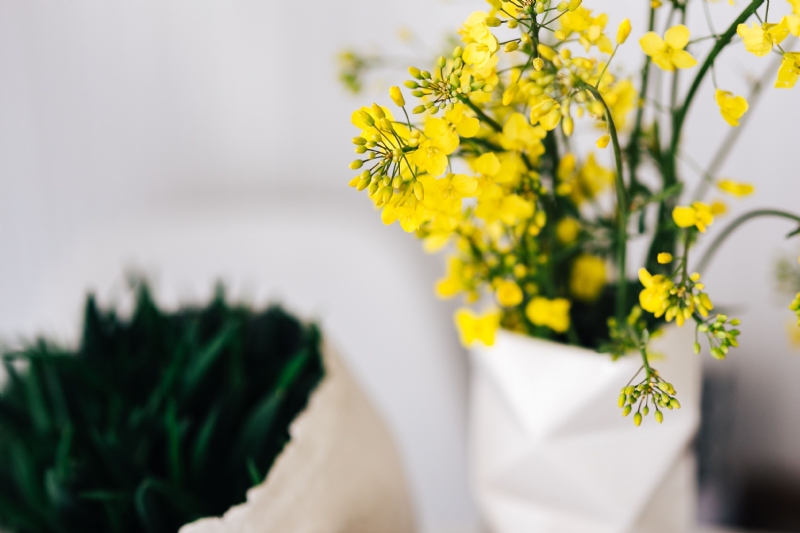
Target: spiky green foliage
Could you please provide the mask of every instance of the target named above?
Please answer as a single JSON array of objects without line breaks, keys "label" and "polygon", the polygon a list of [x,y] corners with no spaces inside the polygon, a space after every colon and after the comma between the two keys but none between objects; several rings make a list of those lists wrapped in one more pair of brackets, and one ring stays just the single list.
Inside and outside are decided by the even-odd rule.
[{"label": "spiky green foliage", "polygon": [[289,438],[288,426],[304,406],[323,373],[318,329],[304,325],[275,306],[262,312],[227,304],[221,293],[206,307],[167,313],[158,308],[145,287],[141,287],[132,318],[125,320],[112,310],[100,310],[91,296],[86,303],[83,338],[77,351],[62,349],[42,340],[17,353],[3,356],[10,380],[0,396],[0,529],[16,533],[140,533],[175,533],[180,526],[199,517],[223,514],[230,506],[244,501],[246,490],[261,481]]}]

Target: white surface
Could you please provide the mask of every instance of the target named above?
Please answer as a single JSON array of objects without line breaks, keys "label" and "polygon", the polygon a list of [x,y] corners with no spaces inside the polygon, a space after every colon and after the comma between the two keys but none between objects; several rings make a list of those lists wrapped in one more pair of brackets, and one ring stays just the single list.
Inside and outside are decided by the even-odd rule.
[{"label": "white surface", "polygon": [[470,456],[472,481],[478,505],[494,533],[690,533],[695,530],[696,505],[695,466],[692,445],[699,421],[700,361],[692,352],[693,333],[690,328],[673,329],[653,343],[654,351],[666,354],[666,360],[653,362],[663,377],[675,386],[683,408],[664,412],[665,424],[657,425],[651,413],[638,428],[608,398],[616,396],[642,366],[638,355],[615,361],[590,351],[501,331],[493,347],[472,349],[473,361]]},{"label": "white surface", "polygon": [[383,423],[355,382],[342,362],[328,346],[323,351],[325,377],[312,395],[306,408],[290,426],[291,439],[275,462],[264,482],[248,491],[247,502],[231,509],[221,518],[209,517],[180,528],[180,533],[414,533],[413,520],[404,473],[391,438]]},{"label": "white surface", "polygon": [[[219,275],[235,283],[234,294],[251,294],[261,303],[269,296],[281,296],[294,310],[319,316],[388,421],[407,464],[421,526],[427,530],[446,531],[478,523],[465,487],[465,427],[466,367],[452,329],[448,306],[436,303],[429,290],[441,267],[405,235],[383,228],[364,200],[345,188],[351,156],[349,113],[365,99],[346,98],[335,80],[334,54],[344,45],[375,45],[421,64],[462,16],[484,5],[480,0],[358,0],[287,2],[275,0],[71,0],[67,2],[0,1],[0,336],[6,339],[43,330],[74,336],[83,290],[92,286],[106,297],[126,266],[140,264],[157,276],[161,295],[173,302],[206,293]],[[787,300],[772,296],[769,263],[778,248],[793,249],[782,240],[788,224],[763,220],[744,229],[712,266],[706,281],[715,303],[738,306],[743,322],[742,348],[714,367],[737,375],[734,469],[772,464],[783,470],[799,469],[800,357],[786,345]],[[798,89],[768,92],[723,174],[759,183],[756,197],[732,204],[738,210],[769,205],[796,210],[800,189],[793,146],[800,134]],[[685,151],[704,164],[727,129],[705,84],[692,113]],[[635,30],[618,57],[624,61],[635,55],[645,5],[639,0],[604,0],[612,29],[623,16],[631,16]],[[742,52],[726,56],[726,68],[717,70],[723,87],[741,93],[743,78],[760,73],[765,63]],[[427,45],[413,53],[394,45],[393,32],[401,25],[413,29]],[[710,6],[724,17],[734,13],[725,1]],[[693,13],[695,35],[703,31],[702,13]],[[405,79],[402,70],[383,79]]]}]

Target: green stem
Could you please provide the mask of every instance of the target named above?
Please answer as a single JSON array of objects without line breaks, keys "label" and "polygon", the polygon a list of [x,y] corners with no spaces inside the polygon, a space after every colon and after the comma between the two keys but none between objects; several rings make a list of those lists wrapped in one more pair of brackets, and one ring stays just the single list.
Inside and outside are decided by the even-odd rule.
[{"label": "green stem", "polygon": [[713,183],[716,175],[727,158],[749,120],[767,82],[774,74],[782,60],[782,56],[776,55],[775,59],[766,69],[761,77],[752,87],[750,92],[746,98],[749,104],[749,112],[744,115],[740,120],[740,125],[730,129],[711,161],[708,167],[704,172],[703,179],[696,189],[693,197],[693,201],[701,201],[706,194]]},{"label": "green stem", "polygon": [[626,273],[627,235],[627,228],[630,215],[630,205],[624,180],[622,156],[617,130],[610,109],[598,90],[588,84],[584,84],[584,88],[590,92],[603,105],[614,152],[616,168],[616,185],[618,218],[617,237],[617,258],[619,277],[617,284],[616,307],[616,316],[619,323],[623,323],[627,315],[627,277]]},{"label": "green stem", "polygon": [[786,211],[771,209],[761,209],[749,212],[742,215],[729,224],[711,243],[699,262],[696,270],[701,273],[703,272],[719,248],[732,233],[742,225],[752,219],[760,217],[772,216],[786,219],[794,221],[800,224],[800,216],[794,214]]},{"label": "green stem", "polygon": [[503,128],[499,123],[490,117],[477,106],[466,97],[462,99],[463,104],[464,103],[478,115],[479,119],[488,125],[497,132],[502,132]]},{"label": "green stem", "polygon": [[693,81],[681,107],[675,113],[673,124],[672,137],[670,147],[670,156],[674,158],[680,139],[680,134],[689,109],[698,90],[705,76],[708,72],[713,64],[716,58],[721,52],[731,41],[736,34],[738,25],[744,23],[763,4],[765,0],[753,0],[721,36],[709,53],[696,75]]},{"label": "green stem", "polygon": [[[637,187],[637,172],[640,160],[640,151],[639,142],[642,132],[642,126],[644,111],[644,104],[647,96],[649,80],[649,73],[652,62],[651,56],[647,56],[645,62],[642,72],[642,76],[636,116],[633,130],[626,150],[628,157],[631,191],[635,194]],[[653,31],[655,24],[655,10],[651,4],[649,19],[649,31]]]}]

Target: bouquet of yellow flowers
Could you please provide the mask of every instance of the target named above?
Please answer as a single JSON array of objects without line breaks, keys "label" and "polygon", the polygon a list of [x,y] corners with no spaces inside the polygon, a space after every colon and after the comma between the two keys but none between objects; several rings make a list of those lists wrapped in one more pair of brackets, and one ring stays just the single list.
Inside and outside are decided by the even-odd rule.
[{"label": "bouquet of yellow flowers", "polygon": [[[716,59],[732,45],[757,56],[780,55],[775,88],[792,88],[800,76],[800,53],[785,49],[800,32],[800,0],[789,0],[782,14],[767,0],[751,0],[719,34],[703,0],[710,34],[693,38],[686,24],[688,0],[647,1],[649,26],[638,41],[644,58],[638,81],[612,75],[608,66],[633,31],[627,18],[610,34],[607,14],[596,14],[580,0],[488,0],[486,11],[473,12],[458,31],[462,41],[448,57],[441,57],[427,70],[411,67],[405,93],[417,100],[409,105],[401,87],[391,87],[389,96],[399,111],[376,104],[354,111],[351,122],[361,131],[352,141],[359,156],[349,167],[360,172],[349,185],[368,194],[386,224],[398,223],[407,232],[414,233],[429,251],[449,250],[448,272],[435,289],[442,298],[463,295],[468,305],[490,300],[480,313],[465,306],[454,317],[465,346],[477,341],[492,345],[497,328],[607,352],[616,357],[636,351],[642,357],[642,369],[620,393],[619,406],[639,424],[652,408],[659,423],[665,410],[680,407],[673,386],[652,367],[647,341],[667,322],[696,327],[694,351],[699,353],[704,338],[713,357],[722,359],[737,343],[739,320],[715,313],[699,273],[721,242],[741,223],[758,216],[780,216],[800,223],[800,216],[777,210],[758,210],[741,216],[720,233],[694,271],[688,267],[693,246],[726,206],[702,201],[710,184],[738,198],[753,193],[754,186],[713,176],[735,138],[728,138],[691,201],[681,203],[685,183],[678,164],[682,130],[702,83],[709,77],[716,87],[714,98],[724,120],[734,129],[747,117],[748,99],[717,87]],[[629,241],[642,235],[651,240],[637,280],[629,279]],[[580,146],[571,136],[577,127],[597,130],[595,147]],[[681,90],[680,76],[689,76],[688,90]],[[658,90],[663,81],[668,81],[671,91]],[[750,98],[762,89],[757,83]]]}]

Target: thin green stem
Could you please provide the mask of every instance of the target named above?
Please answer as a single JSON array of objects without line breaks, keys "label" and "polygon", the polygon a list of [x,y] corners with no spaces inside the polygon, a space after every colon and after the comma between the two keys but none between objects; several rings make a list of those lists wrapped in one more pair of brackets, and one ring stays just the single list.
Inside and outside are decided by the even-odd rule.
[{"label": "thin green stem", "polygon": [[[696,75],[689,89],[682,105],[676,110],[673,122],[672,136],[670,146],[670,155],[674,159],[680,139],[681,130],[686,118],[688,111],[701,84],[705,76],[708,72],[719,54],[731,41],[736,34],[738,25],[744,23],[763,4],[765,0],[752,0],[749,6],[743,10],[737,18],[721,36],[707,56]],[[674,160],[670,170],[674,173]]]},{"label": "thin green stem", "polygon": [[749,113],[746,113],[740,120],[740,126],[730,129],[711,161],[708,167],[703,173],[703,179],[698,186],[693,196],[693,201],[699,201],[707,194],[708,190],[714,182],[715,176],[722,166],[735,145],[745,126],[749,121],[755,107],[759,100],[768,81],[774,74],[782,60],[782,56],[776,56],[764,72],[761,77],[752,87],[746,99],[749,104]]},{"label": "thin green stem", "polygon": [[755,218],[764,217],[777,217],[791,220],[800,224],[800,216],[794,214],[786,211],[771,209],[759,209],[743,214],[729,224],[712,242],[706,250],[697,267],[696,271],[702,273],[705,269],[719,248],[730,235],[743,224]]},{"label": "thin green stem", "polygon": [[617,235],[617,251],[618,275],[616,301],[616,316],[619,323],[623,323],[627,314],[627,276],[626,272],[627,236],[628,221],[630,216],[630,205],[624,180],[622,156],[617,130],[609,107],[597,89],[589,85],[585,85],[585,87],[603,106],[614,152],[616,168],[616,182],[618,220]]},{"label": "thin green stem", "polygon": [[[637,187],[637,171],[640,160],[639,140],[641,136],[644,111],[644,107],[643,103],[647,97],[650,67],[652,63],[651,57],[647,55],[642,72],[639,97],[637,101],[637,112],[633,130],[626,150],[628,158],[630,178],[630,183],[631,191],[635,194]],[[649,31],[653,31],[655,24],[655,10],[651,4],[649,18]]]},{"label": "thin green stem", "polygon": [[490,117],[477,106],[467,98],[463,98],[462,101],[464,103],[477,114],[479,119],[485,123],[493,129],[498,132],[502,132],[503,128],[499,123]]}]

